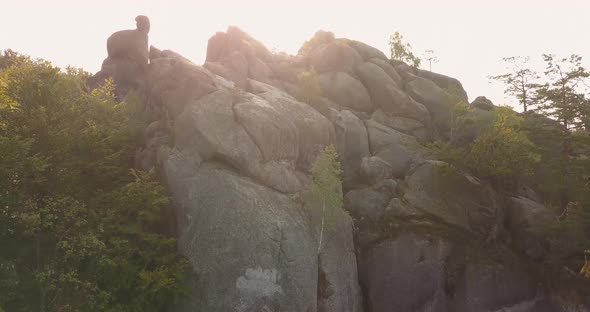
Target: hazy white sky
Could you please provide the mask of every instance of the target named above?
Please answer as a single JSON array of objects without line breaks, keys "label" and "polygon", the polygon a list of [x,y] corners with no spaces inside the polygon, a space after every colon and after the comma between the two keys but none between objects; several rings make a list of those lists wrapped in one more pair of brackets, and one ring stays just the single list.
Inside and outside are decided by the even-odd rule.
[{"label": "hazy white sky", "polygon": [[49,60],[60,66],[73,65],[96,73],[106,55],[106,38],[114,31],[135,27],[134,16],[141,14],[148,15],[151,21],[150,43],[162,49],[172,49],[199,63],[203,63],[208,38],[217,31],[224,31],[229,24],[238,26],[271,48],[295,54],[301,45],[319,29],[332,31],[339,37],[345,37],[362,41],[381,49],[388,55],[388,35],[398,29],[418,52],[428,49],[433,49],[441,62],[433,64],[433,70],[460,79],[472,100],[479,95],[486,95],[496,103],[513,103],[511,99],[503,97],[502,86],[490,83],[486,77],[503,71],[500,57],[518,55],[538,58],[542,52],[562,54],[577,53],[584,56],[586,65],[590,68],[590,0],[497,0],[493,1],[465,0],[365,0],[361,1],[331,0],[244,0],[170,1],[158,0],[111,0],[93,1],[71,0],[0,0],[0,49],[10,49]]}]

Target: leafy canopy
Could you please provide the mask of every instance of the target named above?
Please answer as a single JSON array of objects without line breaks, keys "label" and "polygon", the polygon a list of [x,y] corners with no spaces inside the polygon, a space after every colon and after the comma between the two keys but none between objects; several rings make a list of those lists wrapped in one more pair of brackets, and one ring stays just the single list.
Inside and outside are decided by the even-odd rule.
[{"label": "leafy canopy", "polygon": [[523,118],[517,115],[510,107],[500,106],[495,109],[490,123],[483,130],[481,135],[473,142],[464,147],[457,148],[447,144],[440,144],[439,151],[442,159],[479,177],[488,179],[499,186],[510,187],[522,176],[527,176],[532,174],[539,157],[534,151],[533,146],[522,129]]},{"label": "leafy canopy", "polygon": [[314,209],[311,216],[317,216],[318,211],[320,213],[319,217],[313,219],[319,222],[318,254],[320,253],[322,245],[323,234],[326,226],[335,222],[342,212],[343,204],[341,188],[341,182],[342,171],[335,145],[328,145],[320,154],[313,164],[311,169],[312,179],[309,191],[310,199],[308,205],[315,208],[319,205],[322,209]]},{"label": "leafy canopy", "polygon": [[102,87],[89,93],[85,84],[88,74],[80,70],[69,68],[64,72],[44,60],[34,60],[7,50],[0,58],[0,169],[0,280],[0,310],[21,312],[30,311],[159,311],[187,292],[182,280],[187,264],[177,253],[175,240],[168,229],[169,200],[163,187],[156,181],[154,173],[130,172],[141,126],[138,116],[138,98],[132,95],[120,103],[113,96],[114,86],[110,80]]},{"label": "leafy canopy", "polygon": [[403,42],[403,36],[397,31],[390,35],[389,43],[390,47],[390,56],[392,60],[406,62],[417,69],[420,66],[421,62],[420,58],[414,55],[411,44]]},{"label": "leafy canopy", "polygon": [[340,191],[342,171],[340,163],[338,159],[338,154],[334,145],[329,145],[322,151],[312,166],[311,172],[312,176],[312,181],[310,189],[312,197],[316,202],[325,203],[327,207],[337,209],[342,208],[343,204],[342,200],[342,196]]}]

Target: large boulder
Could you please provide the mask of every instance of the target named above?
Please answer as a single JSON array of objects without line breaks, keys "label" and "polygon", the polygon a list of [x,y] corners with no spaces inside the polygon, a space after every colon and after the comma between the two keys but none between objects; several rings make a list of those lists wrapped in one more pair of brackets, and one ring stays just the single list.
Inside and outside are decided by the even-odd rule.
[{"label": "large boulder", "polygon": [[484,239],[489,237],[503,234],[503,228],[505,212],[502,200],[488,185],[474,177],[464,174],[452,168],[444,162],[436,161],[426,161],[415,169],[410,175],[406,177],[407,189],[404,195],[404,199],[419,210],[445,222],[478,234]]},{"label": "large boulder", "polygon": [[168,180],[178,180],[172,183],[175,187],[172,191],[177,210],[179,238],[178,242],[180,252],[187,257],[196,276],[192,281],[194,285],[191,295],[176,311],[208,311],[212,312],[241,311],[316,311],[318,270],[316,241],[310,232],[301,208],[288,197],[232,172],[222,166],[211,163],[202,165],[198,171],[185,178],[169,174]]},{"label": "large boulder", "polygon": [[456,118],[455,124],[451,138],[452,143],[457,146],[464,146],[473,142],[487,129],[493,124],[494,112],[491,110],[484,110],[477,107],[472,107],[471,111],[468,112],[461,116]]},{"label": "large boulder", "polygon": [[393,174],[393,170],[390,164],[386,162],[380,158],[376,156],[372,156],[363,158],[361,164],[361,177],[371,185],[383,180],[390,178]]},{"label": "large boulder", "polygon": [[269,105],[267,101],[257,96],[248,96],[236,103],[233,107],[237,120],[244,128],[261,151],[264,162],[274,161],[284,161],[294,163],[298,157],[299,153],[299,135],[298,130],[291,117],[283,113],[278,105]]},{"label": "large boulder", "polygon": [[257,58],[267,63],[271,61],[273,55],[271,51],[259,41],[254,38],[239,28],[235,26],[229,26],[227,30],[227,34],[232,37],[241,39],[242,41],[247,43],[248,48],[253,50],[253,52]]},{"label": "large boulder", "polygon": [[439,238],[431,238],[416,234],[406,233],[392,239],[386,240],[368,248],[360,257],[359,264],[359,277],[365,296],[366,306],[370,307],[370,312],[413,311],[425,312],[430,311],[442,312],[447,311],[455,311],[447,309],[447,299],[445,291],[446,276],[445,272],[446,260],[452,248],[451,244]]},{"label": "large boulder", "polygon": [[[256,95],[264,100],[268,103],[259,103],[267,109],[270,107],[277,109],[284,118],[290,118],[293,122],[296,128],[298,141],[294,143],[290,142],[286,144],[297,144],[299,147],[299,152],[296,159],[296,164],[298,168],[304,171],[309,171],[313,163],[322,149],[326,146],[335,143],[335,134],[334,127],[328,119],[308,105],[298,101],[284,92],[276,88],[269,86],[268,91]],[[269,132],[265,127],[263,132]]]},{"label": "large boulder", "polygon": [[246,71],[234,71],[228,65],[227,67],[223,64],[219,62],[214,62],[208,61],[203,64],[204,68],[217,75],[225,79],[233,82],[237,84],[241,87],[246,86],[245,82],[247,78]]},{"label": "large boulder", "polygon": [[464,269],[462,275],[454,287],[453,298],[450,304],[449,311],[463,312],[478,311],[503,311],[526,312],[553,312],[562,311],[546,297],[538,293],[538,287],[537,282],[521,268],[512,268],[498,264],[487,263],[468,263]]},{"label": "large boulder", "polygon": [[347,45],[345,41],[337,40],[332,42],[319,46],[312,50],[310,54],[310,66],[318,73],[343,71],[341,72],[352,72],[355,66],[363,62],[362,58],[356,50]]},{"label": "large boulder", "polygon": [[178,146],[194,146],[204,160],[214,158],[220,159],[237,168],[243,173],[257,179],[262,183],[282,192],[297,192],[303,188],[300,173],[309,171],[312,163],[324,147],[335,142],[334,126],[326,118],[306,104],[297,101],[282,91],[271,86],[258,83],[262,92],[255,95],[247,92],[222,88],[217,91],[190,103],[176,121],[174,137]]},{"label": "large boulder", "polygon": [[240,87],[244,89],[248,88],[247,79],[250,78],[270,84],[273,74],[272,69],[270,65],[273,61],[273,55],[266,47],[246,33],[235,26],[230,26],[225,33],[219,32],[210,38],[208,42],[206,62],[204,66],[208,69],[225,78],[234,81]]},{"label": "large boulder", "polygon": [[148,34],[150,29],[150,24],[149,19],[145,16],[137,16],[135,20],[137,28],[132,30],[124,30],[113,33],[107,40],[107,47],[108,57],[111,59],[127,59],[139,64],[147,65],[149,60]]},{"label": "large boulder", "polygon": [[417,69],[415,72],[417,76],[425,78],[434,82],[438,86],[442,89],[451,92],[458,94],[461,99],[468,104],[468,96],[462,85],[460,81],[454,78],[450,77],[437,73],[425,70]]},{"label": "large boulder", "polygon": [[91,88],[95,88],[104,83],[106,79],[111,78],[115,81],[115,95],[120,99],[124,98],[130,90],[141,88],[149,60],[149,52],[148,35],[150,28],[149,18],[141,15],[136,17],[136,29],[119,31],[112,34],[107,40],[107,49],[108,57],[104,60],[100,71],[88,80],[88,84]]},{"label": "large boulder", "polygon": [[379,109],[372,114],[371,119],[385,126],[396,130],[413,136],[422,140],[426,140],[429,136],[429,131],[423,123],[411,118],[393,116],[389,116],[384,113]]},{"label": "large boulder", "polygon": [[406,90],[411,97],[425,106],[429,111],[434,126],[440,133],[443,137],[447,136],[450,129],[451,121],[451,114],[452,106],[454,105],[452,96],[432,81],[425,78],[410,75],[410,77],[406,83]]},{"label": "large boulder", "polygon": [[328,221],[324,234],[322,245],[319,256],[318,267],[318,312],[322,311],[327,312],[362,312],[362,296],[358,279],[358,269],[355,249],[353,237],[353,222],[350,216],[342,211],[338,211],[335,218]]},{"label": "large boulder", "polygon": [[115,94],[118,99],[123,99],[131,90],[140,88],[144,82],[146,70],[146,64],[135,62],[137,61],[125,58],[117,59],[109,57],[103,61],[100,71],[92,77],[90,79],[88,83],[91,88],[94,88],[104,83],[106,79],[111,78],[115,84]]},{"label": "large boulder", "polygon": [[223,57],[221,61],[221,65],[228,71],[229,75],[227,76],[221,76],[225,78],[233,81],[243,88],[247,85],[245,81],[248,79],[249,72],[249,68],[250,64],[248,59],[244,53],[237,51],[232,51],[227,55]]},{"label": "large boulder", "polygon": [[347,193],[344,198],[344,206],[346,210],[350,212],[357,222],[363,223],[370,222],[378,222],[385,216],[385,209],[390,199],[390,195],[371,188],[363,188],[365,189],[352,190]]},{"label": "large boulder", "polygon": [[398,86],[403,86],[403,82],[402,78],[397,72],[388,60],[385,60],[381,58],[372,58],[368,60],[368,61],[377,65],[390,76],[390,77],[397,85]]},{"label": "large boulder", "polygon": [[470,102],[471,107],[480,109],[488,111],[494,110],[495,106],[492,101],[488,99],[484,96],[478,96],[471,104]]},{"label": "large boulder", "polygon": [[[233,109],[234,97],[231,93],[223,88],[192,103],[176,119],[174,132],[175,144],[182,149],[189,148],[197,150],[201,158],[205,160],[212,159],[218,159],[239,169],[241,173],[257,179],[264,184],[282,192],[296,192],[302,189],[302,184],[295,171],[294,158],[287,162],[277,158],[266,162],[261,150],[242,124],[239,123]],[[292,138],[291,144],[299,144],[296,140]],[[263,122],[269,119],[258,118]]]},{"label": "large boulder", "polygon": [[387,62],[388,59],[383,52],[371,46],[359,41],[353,40],[349,40],[348,45],[355,49],[363,59],[363,60],[367,61],[371,59],[377,59],[382,60]]},{"label": "large boulder", "polygon": [[251,62],[250,63],[248,69],[248,76],[252,79],[263,82],[270,82],[270,78],[273,74],[271,68],[265,63],[259,59],[256,59]]},{"label": "large boulder", "polygon": [[336,40],[334,33],[327,31],[322,30],[318,30],[311,38],[302,45],[298,52],[298,56],[308,56],[311,51],[319,46],[330,43]]},{"label": "large boulder", "polygon": [[[472,250],[463,248],[478,248],[460,245],[435,235],[416,232],[400,233],[392,238],[379,241],[372,245],[367,246],[359,258],[359,277],[365,296],[366,305],[371,312],[408,311],[426,312],[437,311],[469,312],[474,311],[552,312],[561,311],[550,298],[539,291],[537,282],[520,266],[510,266],[494,263],[484,259],[479,259],[471,253],[486,253],[482,250]],[[469,257],[461,256],[465,252],[469,253]]]},{"label": "large boulder", "polygon": [[508,228],[511,232],[515,248],[530,258],[536,260],[542,260],[547,252],[546,246],[541,238],[539,234],[542,229],[550,227],[552,223],[556,222],[557,217],[545,206],[528,198],[520,197],[511,197],[508,207],[507,216],[507,220]]},{"label": "large boulder", "polygon": [[414,101],[398,87],[395,81],[380,67],[373,63],[367,62],[357,66],[356,71],[363,83],[369,91],[373,103],[382,109],[384,113],[393,116],[400,116],[415,119],[423,123],[428,123],[428,112],[424,106]]},{"label": "large boulder", "polygon": [[341,160],[343,172],[343,183],[345,188],[349,188],[359,183],[360,177],[360,168],[362,159],[370,155],[368,137],[366,128],[363,122],[356,116],[348,110],[344,110],[338,113],[334,123],[336,138],[336,146]]},{"label": "large boulder", "polygon": [[150,46],[150,63],[154,60],[158,58],[175,58],[183,61],[189,63],[193,64],[193,62],[179,53],[169,49],[161,50],[153,46]]},{"label": "large boulder", "polygon": [[208,41],[206,56],[206,62],[215,62],[220,60],[226,52],[228,43],[229,37],[226,33],[222,32],[216,32]]},{"label": "large boulder", "polygon": [[161,57],[153,60],[149,67],[146,77],[146,95],[148,103],[151,109],[162,114],[168,114],[167,118],[171,118],[181,113],[187,104],[208,94],[218,89],[218,84],[211,73],[207,70],[182,59],[171,57]]},{"label": "large boulder", "polygon": [[208,40],[206,61],[214,62],[219,61],[234,51],[238,51],[245,55],[250,60],[257,58],[262,60],[265,62],[270,62],[272,58],[272,53],[261,43],[237,27],[233,26],[229,26],[226,32],[218,32]]},{"label": "large boulder", "polygon": [[367,90],[361,82],[348,74],[343,72],[331,72],[319,75],[318,80],[323,94],[336,103],[343,106],[357,111],[370,112],[373,110],[371,99]]},{"label": "large boulder", "polygon": [[414,162],[420,162],[425,155],[424,148],[418,142],[416,138],[387,127],[380,124],[372,120],[365,121],[369,137],[370,149],[373,155],[378,157],[388,163],[391,167],[392,173],[394,177],[403,177],[410,168],[410,165]]}]

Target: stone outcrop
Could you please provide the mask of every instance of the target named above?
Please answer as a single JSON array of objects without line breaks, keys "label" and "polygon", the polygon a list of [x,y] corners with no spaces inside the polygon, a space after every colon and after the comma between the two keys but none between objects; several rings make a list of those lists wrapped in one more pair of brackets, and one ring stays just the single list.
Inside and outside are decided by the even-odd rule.
[{"label": "stone outcrop", "polygon": [[[201,67],[172,51],[151,48],[148,65],[142,57],[143,72],[127,72],[141,92],[148,121],[138,162],[143,169],[157,168],[174,198],[180,251],[188,258],[195,274],[192,292],[174,311],[356,312],[415,311],[561,311],[523,263],[543,259],[546,250],[535,229],[554,216],[532,196],[507,195],[493,189],[487,182],[461,172],[450,172],[425,145],[434,137],[447,137],[451,93],[467,103],[467,94],[456,79],[389,61],[381,51],[357,41],[336,38],[332,33],[320,31],[303,46],[298,55],[275,54],[235,26],[226,31],[215,34],[209,41],[206,63]],[[321,210],[305,200],[311,165],[321,150],[329,144],[336,144],[343,170],[342,194],[344,207],[326,227],[322,247],[318,252],[318,214]],[[303,72],[314,74],[321,93],[303,96],[306,91],[299,78]],[[136,59],[109,51],[109,62],[122,62]],[[507,259],[494,258],[493,246],[505,246]],[[473,105],[477,112],[490,113],[481,97]],[[98,75],[113,75],[117,81],[117,70],[104,69]],[[464,137],[472,141],[479,133],[474,130]]]},{"label": "stone outcrop", "polygon": [[123,98],[127,94],[130,89],[136,89],[140,88],[149,60],[149,55],[148,36],[150,29],[150,20],[145,16],[141,15],[136,17],[136,29],[130,30],[124,30],[113,33],[107,40],[107,48],[108,56],[102,63],[101,70],[90,79],[88,83],[92,88],[104,83],[105,79],[110,77],[114,80],[116,87],[116,94],[119,98]]},{"label": "stone outcrop", "polygon": [[347,108],[352,109],[356,111],[369,112],[373,110],[371,99],[367,90],[360,81],[356,79],[344,72],[330,72],[319,75],[319,84],[325,96],[336,103]]}]

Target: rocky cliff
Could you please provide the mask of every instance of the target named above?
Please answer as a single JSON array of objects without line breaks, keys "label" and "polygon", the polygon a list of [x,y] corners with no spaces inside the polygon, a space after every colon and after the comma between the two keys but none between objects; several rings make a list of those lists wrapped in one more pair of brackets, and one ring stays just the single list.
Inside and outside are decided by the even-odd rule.
[{"label": "rocky cliff", "polygon": [[[261,43],[234,26],[224,32],[217,33],[209,40],[205,65],[200,66],[171,51],[150,47],[149,62],[133,57],[147,47],[142,40],[126,53],[110,54],[93,82],[114,76],[121,97],[131,88],[138,89],[144,101],[147,121],[143,149],[137,152],[137,166],[144,169],[157,168],[174,197],[180,250],[190,260],[194,274],[192,295],[174,310],[178,311],[369,312],[405,311],[562,311],[527,264],[543,258],[546,251],[531,229],[553,215],[537,200],[533,190],[527,189],[508,197],[495,191],[485,182],[468,175],[445,178],[442,164],[424,145],[434,139],[448,139],[449,95],[468,100],[459,80],[391,62],[382,52],[359,41],[337,38],[329,32],[319,32],[294,56],[272,53]],[[332,143],[337,147],[344,170],[343,194],[346,212],[325,232],[325,246],[317,256],[318,230],[302,198],[309,178],[311,164],[321,149]],[[311,95],[301,79],[303,73],[313,78],[321,90]],[[494,107],[481,98],[474,102],[475,114],[484,114]],[[494,243],[500,234],[509,239]],[[138,25],[137,36],[144,36]]]}]

